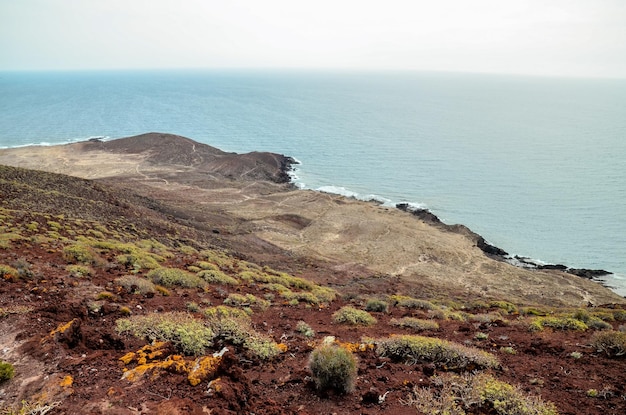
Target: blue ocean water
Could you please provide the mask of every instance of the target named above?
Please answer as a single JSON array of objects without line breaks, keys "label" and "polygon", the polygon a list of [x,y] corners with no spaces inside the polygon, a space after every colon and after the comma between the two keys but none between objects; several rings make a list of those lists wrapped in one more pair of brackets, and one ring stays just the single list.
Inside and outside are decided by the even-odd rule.
[{"label": "blue ocean water", "polygon": [[246,71],[115,71],[111,72],[45,72],[0,73],[0,147],[45,143],[54,145],[98,136],[116,138],[152,131],[175,133],[233,152],[270,151],[291,155],[302,163],[296,172],[300,186],[354,195],[363,198],[375,197],[388,203],[409,202],[430,209],[447,223],[462,223],[510,253],[574,267],[608,269],[616,274],[605,279],[621,294],[626,296],[626,80],[565,79],[442,73],[357,73]]}]

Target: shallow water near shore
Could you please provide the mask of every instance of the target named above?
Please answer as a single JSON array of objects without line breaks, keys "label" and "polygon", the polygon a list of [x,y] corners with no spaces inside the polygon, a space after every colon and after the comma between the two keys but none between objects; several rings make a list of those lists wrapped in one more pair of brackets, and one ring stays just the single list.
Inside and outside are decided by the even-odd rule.
[{"label": "shallow water near shore", "polygon": [[231,152],[270,151],[291,155],[301,161],[295,173],[297,183],[304,187],[342,193],[366,199],[375,198],[389,204],[406,201],[431,210],[447,223],[462,223],[510,253],[577,268],[601,268],[617,273],[604,279],[622,295],[626,295],[626,119],[626,80],[593,80],[426,73],[331,73],[284,72],[147,71],[132,72],[0,73],[0,148],[40,143],[57,144],[96,137],[117,138],[152,131],[176,133]]}]

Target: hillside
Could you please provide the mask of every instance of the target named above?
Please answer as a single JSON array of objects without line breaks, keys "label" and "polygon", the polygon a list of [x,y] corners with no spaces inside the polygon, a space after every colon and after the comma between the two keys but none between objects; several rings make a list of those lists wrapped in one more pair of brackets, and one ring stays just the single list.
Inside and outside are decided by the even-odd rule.
[{"label": "hillside", "polygon": [[[622,327],[626,318],[624,300],[597,284],[565,273],[524,271],[486,257],[465,234],[438,229],[405,212],[325,194],[291,189],[281,178],[286,158],[272,154],[230,155],[228,163],[210,161],[224,153],[206,146],[201,161],[176,152],[183,145],[200,145],[179,137],[157,151],[151,139],[144,137],[111,143],[88,143],[20,152],[0,151],[2,162],[55,167],[92,180],[4,166],[0,167],[0,359],[14,367],[14,377],[0,384],[0,407],[13,414],[29,406],[55,414],[203,414],[427,413],[455,406],[476,414],[515,413],[513,407],[535,408],[533,413],[588,414],[623,414],[626,410]],[[315,375],[307,367],[310,354],[326,340],[332,351],[347,350],[357,358],[354,390],[343,396],[338,387],[317,391]]]}]

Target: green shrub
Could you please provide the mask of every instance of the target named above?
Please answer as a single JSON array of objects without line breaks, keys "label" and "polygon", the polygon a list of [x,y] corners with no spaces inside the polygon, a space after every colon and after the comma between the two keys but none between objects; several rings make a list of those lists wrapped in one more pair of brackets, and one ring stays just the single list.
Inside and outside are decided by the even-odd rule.
[{"label": "green shrub", "polygon": [[13,233],[1,233],[0,236],[0,249],[9,249],[12,245],[12,241],[20,240],[24,239],[20,234],[11,232]]},{"label": "green shrub", "polygon": [[497,358],[491,354],[475,348],[440,339],[415,335],[403,335],[377,340],[376,352],[381,356],[412,364],[419,362],[431,362],[449,369],[492,368],[500,366]]},{"label": "green shrub", "polygon": [[300,333],[304,336],[310,338],[315,336],[315,332],[311,327],[310,325],[303,321],[299,321],[296,326],[296,331]]},{"label": "green shrub", "polygon": [[87,245],[81,243],[77,243],[66,247],[63,250],[63,257],[67,262],[72,263],[77,263],[89,265],[92,265],[102,261],[93,248]]},{"label": "green shrub", "polygon": [[282,350],[277,343],[273,341],[270,337],[258,332],[252,326],[249,317],[242,318],[236,317],[223,317],[221,318],[209,318],[207,323],[213,332],[216,341],[220,341],[230,344],[237,345],[242,347],[251,353],[253,357],[263,360],[269,360],[280,354]]},{"label": "green shrub", "polygon": [[489,338],[489,334],[481,332],[477,332],[474,337],[477,340],[485,340]]},{"label": "green shrub", "polygon": [[409,317],[405,317],[398,319],[392,318],[389,323],[394,326],[405,328],[410,328],[416,331],[433,330],[438,330],[439,326],[437,322],[430,320],[426,320],[417,318]]},{"label": "green shrub", "polygon": [[203,313],[207,319],[212,320],[224,318],[229,318],[246,319],[250,317],[247,312],[243,310],[226,306],[221,305],[214,307],[210,307],[203,310]]},{"label": "green shrub", "polygon": [[191,255],[198,254],[198,252],[194,247],[186,245],[182,245],[178,247],[178,251],[183,254],[187,255]]},{"label": "green shrub", "polygon": [[221,271],[209,269],[205,269],[197,273],[198,276],[209,283],[216,284],[230,285],[234,286],[239,284],[239,281],[233,277],[230,276]]},{"label": "green shrub", "polygon": [[215,264],[210,262],[204,261],[198,261],[196,264],[196,266],[203,270],[211,270],[218,271],[219,269],[219,267]]},{"label": "green shrub", "polygon": [[528,396],[519,389],[507,383],[498,380],[490,376],[486,376],[479,380],[477,387],[482,401],[491,404],[498,415],[530,415],[534,414],[541,415],[558,415],[556,408],[552,403],[544,403],[540,398]]},{"label": "green shrub", "polygon": [[524,307],[519,310],[521,315],[543,316],[548,316],[551,312],[550,310],[534,307]]},{"label": "green shrub", "polygon": [[105,300],[110,301],[115,299],[115,295],[113,293],[106,291],[105,291],[98,293],[95,298],[97,299],[95,300]]},{"label": "green shrub", "polygon": [[418,299],[406,296],[400,295],[394,295],[389,297],[389,301],[394,305],[398,307],[402,307],[414,309],[433,310],[439,308],[434,304],[427,300]]},{"label": "green shrub", "polygon": [[558,330],[562,330],[583,331],[587,330],[588,326],[583,322],[577,319],[570,317],[538,317],[534,318],[529,326],[529,331],[542,331],[545,327],[549,327]]},{"label": "green shrub", "polygon": [[513,347],[509,346],[505,347],[500,347],[500,352],[507,354],[513,355],[517,354],[517,352]]},{"label": "green shrub", "polygon": [[387,302],[383,300],[377,299],[368,299],[365,305],[365,310],[371,312],[384,312],[384,313],[388,312],[388,308],[389,306]]},{"label": "green shrub", "polygon": [[165,259],[159,258],[153,254],[148,254],[141,252],[137,253],[133,253],[123,254],[116,256],[116,261],[120,264],[125,266],[129,268],[133,268],[134,272],[138,272],[142,270],[153,270],[159,268],[160,266],[159,262],[161,262]]},{"label": "green shrub", "polygon": [[14,375],[14,369],[13,365],[7,362],[1,361],[0,362],[0,383],[11,379]]},{"label": "green shrub", "polygon": [[610,330],[613,328],[611,324],[595,316],[591,316],[591,317],[586,323],[588,327],[597,330]]},{"label": "green shrub", "polygon": [[206,282],[196,275],[181,269],[175,268],[166,268],[164,267],[151,270],[147,275],[147,276],[153,283],[167,287],[178,286],[189,288],[204,287],[206,286]]},{"label": "green shrub", "polygon": [[214,332],[200,320],[198,320],[186,313],[180,312],[168,312],[166,313],[150,313],[146,315],[120,319],[116,321],[116,329],[119,334],[131,334],[137,337],[146,338],[151,341],[157,340],[171,342],[180,352],[190,355],[203,355],[208,347],[212,345]]},{"label": "green shrub", "polygon": [[349,306],[344,306],[333,314],[333,321],[336,323],[353,325],[357,325],[370,326],[376,323],[377,321],[375,318],[365,311],[356,309],[356,308]]},{"label": "green shrub", "polygon": [[619,321],[626,321],[626,310],[625,310],[619,309],[621,310],[616,310],[613,312],[614,320]]},{"label": "green shrub", "polygon": [[17,278],[19,274],[18,270],[14,268],[7,265],[1,264],[0,265],[0,278],[7,279],[15,279]]},{"label": "green shrub", "polygon": [[331,389],[341,394],[349,393],[353,391],[357,373],[357,363],[355,358],[351,352],[344,348],[334,345],[323,345],[314,349],[311,354],[309,360],[309,368],[317,388],[320,391]]},{"label": "green shrub", "polygon": [[483,374],[467,375],[443,374],[432,378],[432,387],[428,388],[415,387],[403,403],[416,409],[419,413],[427,415],[464,415],[468,413],[477,413],[476,408],[484,408],[485,413],[501,415],[558,415],[556,408],[552,403],[543,401],[540,397],[528,395],[519,388],[496,379],[492,375]]},{"label": "green shrub", "polygon": [[489,305],[491,307],[493,307],[501,309],[507,312],[508,314],[515,313],[518,311],[518,307],[513,304],[506,301],[491,301]]},{"label": "green shrub", "polygon": [[266,300],[257,297],[251,294],[243,295],[235,293],[231,293],[224,301],[224,304],[232,306],[245,307],[255,307],[264,310],[270,306],[270,302]]},{"label": "green shrub", "polygon": [[66,266],[65,270],[73,277],[87,277],[92,276],[94,272],[92,268],[88,266],[73,264],[75,265],[70,265]]},{"label": "green shrub", "polygon": [[187,310],[190,312],[199,312],[200,308],[198,304],[195,302],[188,302],[186,305]]},{"label": "green shrub", "polygon": [[616,331],[608,331],[604,332],[600,332],[595,334],[592,339],[592,345],[596,350],[605,354],[610,357],[620,357],[626,355],[626,332]]},{"label": "green shrub", "polygon": [[144,295],[150,293],[156,293],[155,284],[151,281],[145,278],[131,275],[127,275],[121,277],[114,280],[116,284],[124,288],[128,292],[132,294],[139,294]]},{"label": "green shrub", "polygon": [[482,324],[488,323],[492,323],[496,321],[503,321],[502,319],[502,315],[496,312],[491,312],[493,313],[477,314],[468,314],[467,316],[467,320],[473,322],[484,323]]}]

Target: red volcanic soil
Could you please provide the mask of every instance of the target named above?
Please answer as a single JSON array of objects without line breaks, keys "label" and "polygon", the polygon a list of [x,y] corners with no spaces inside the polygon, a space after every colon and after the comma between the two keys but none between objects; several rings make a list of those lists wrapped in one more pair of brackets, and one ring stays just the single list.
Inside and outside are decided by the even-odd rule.
[{"label": "red volcanic soil", "polygon": [[[296,256],[256,237],[231,238],[210,227],[194,227],[194,220],[181,218],[183,211],[158,201],[87,180],[0,166],[0,360],[14,366],[14,377],[0,382],[0,413],[111,414],[420,414],[417,409],[407,404],[414,390],[442,391],[441,376],[452,373],[486,373],[517,388],[522,396],[554,403],[559,414],[626,414],[626,358],[608,356],[591,345],[600,328],[622,330],[626,314],[617,304],[579,309],[479,301],[463,292],[429,286],[373,272],[354,264],[350,269],[313,258]],[[229,351],[209,365],[197,384],[189,375],[197,356],[184,356],[178,344],[153,345],[145,338],[117,332],[117,322],[124,318],[182,312],[206,325],[205,309],[226,304],[233,294],[252,295],[270,302],[259,307],[249,300],[238,307],[251,309],[249,330],[276,342],[282,353],[265,360],[228,336],[216,337],[202,355],[210,356],[226,347]],[[480,370],[476,364],[465,368],[417,358],[408,363],[378,355],[380,341],[399,334],[415,334],[449,341],[494,355],[500,362],[500,367]],[[358,363],[354,391],[347,394],[317,390],[308,364],[310,353],[329,336],[353,351]],[[209,282],[204,288],[187,288],[177,285],[139,295],[137,285],[124,288],[117,278],[132,275],[147,283],[150,269],[157,267],[185,270],[194,275],[202,269],[215,269],[239,283]],[[332,315],[347,304],[363,311],[371,298],[387,301],[389,311],[369,313],[378,320],[371,326],[353,326],[336,323]],[[583,331],[528,330],[536,315],[587,318],[591,326]],[[437,323],[439,328],[417,332],[390,324],[393,319],[413,317]],[[294,281],[291,289],[303,297],[288,299],[259,276]],[[293,276],[337,291],[334,301],[311,300],[312,286]],[[501,411],[491,402],[473,403],[466,413],[486,415],[523,413]],[[421,308],[403,306],[393,295],[410,295]],[[316,334],[306,338],[296,327],[304,320]],[[248,270],[257,270],[259,279],[243,278]],[[296,225],[307,226],[295,217]]]},{"label": "red volcanic soil", "polygon": [[[261,295],[259,286],[245,284],[235,287],[213,284],[208,290],[173,288],[170,296],[144,296],[129,293],[111,284],[115,278],[128,274],[129,270],[115,264],[114,256],[102,256],[108,266],[94,267],[94,275],[87,278],[72,277],[65,270],[67,262],[54,244],[46,246],[15,240],[10,249],[0,249],[0,264],[28,265],[28,276],[0,281],[0,307],[15,311],[0,319],[3,359],[14,362],[17,377],[2,386],[2,404],[15,404],[26,398],[47,395],[61,404],[51,413],[68,414],[167,414],[250,414],[340,414],[419,413],[414,409],[402,404],[413,388],[433,386],[433,376],[445,372],[444,368],[423,361],[408,365],[380,357],[371,349],[356,353],[358,360],[358,375],[355,391],[347,395],[316,391],[307,364],[310,352],[326,336],[333,336],[341,342],[361,342],[364,337],[381,338],[394,333],[411,333],[388,324],[391,319],[409,316],[432,319],[433,315],[424,310],[391,307],[389,313],[371,313],[379,321],[372,327],[354,327],[333,323],[332,314],[347,303],[363,309],[363,298],[340,298],[327,306],[287,305],[278,298],[266,311],[255,310],[252,319],[255,328],[287,346],[288,350],[269,362],[253,359],[237,346],[230,347],[213,379],[219,378],[219,389],[211,389],[207,381],[191,387],[185,374],[164,371],[133,382],[121,379],[126,367],[119,358],[148,344],[145,340],[116,334],[114,321],[125,316],[121,307],[128,307],[133,315],[189,309],[188,303],[220,305],[229,293]],[[624,377],[625,359],[608,359],[589,346],[593,331],[575,332],[544,331],[530,334],[525,319],[516,313],[505,314],[499,319],[485,323],[438,320],[440,329],[420,333],[472,346],[498,355],[503,367],[491,372],[499,379],[519,386],[522,390],[555,403],[560,414],[622,414],[626,412]],[[198,255],[178,254],[164,265],[183,268],[197,264]],[[299,321],[306,321],[317,333],[312,340],[295,331]],[[98,293],[105,290],[115,293],[96,312],[92,304]],[[71,321],[76,321],[63,335],[51,336],[52,331]],[[499,311],[494,308],[470,310],[476,314]],[[486,406],[473,413],[488,414],[496,413]],[[515,354],[503,353],[501,347],[513,347]],[[476,340],[477,332],[488,334],[488,339]],[[68,375],[72,380],[68,386],[59,386]],[[598,390],[598,396],[589,397],[588,390]],[[582,353],[578,360],[570,356],[572,352]],[[190,313],[201,320],[201,313]],[[31,311],[19,313],[21,307]]]}]

